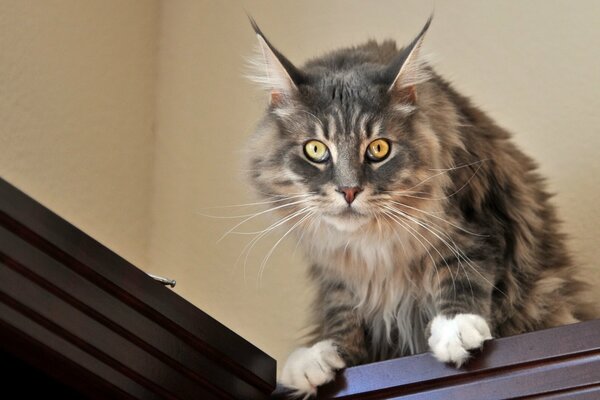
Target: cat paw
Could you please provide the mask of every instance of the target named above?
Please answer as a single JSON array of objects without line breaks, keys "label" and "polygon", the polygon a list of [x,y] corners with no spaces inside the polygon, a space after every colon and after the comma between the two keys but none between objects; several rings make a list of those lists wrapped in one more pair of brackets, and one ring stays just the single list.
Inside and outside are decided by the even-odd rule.
[{"label": "cat paw", "polygon": [[489,326],[483,317],[473,314],[458,314],[451,318],[441,315],[436,316],[431,323],[431,335],[428,341],[429,346],[435,357],[442,362],[454,363],[459,368],[469,357],[469,350],[483,347],[483,342],[492,338]]},{"label": "cat paw", "polygon": [[317,343],[310,347],[303,347],[296,350],[289,356],[283,368],[280,383],[294,390],[295,395],[308,397],[315,395],[317,391],[317,387],[333,380],[336,371],[345,367],[345,363],[340,356],[332,340],[325,340]]}]

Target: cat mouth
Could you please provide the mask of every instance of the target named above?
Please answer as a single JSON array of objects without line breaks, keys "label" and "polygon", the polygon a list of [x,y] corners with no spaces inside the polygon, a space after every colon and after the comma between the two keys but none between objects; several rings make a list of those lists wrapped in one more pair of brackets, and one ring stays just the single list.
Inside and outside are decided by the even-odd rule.
[{"label": "cat mouth", "polygon": [[332,225],[340,231],[353,232],[360,228],[364,224],[369,220],[367,214],[359,212],[355,208],[351,207],[347,207],[342,210],[336,213],[327,213],[323,215],[325,221]]},{"label": "cat mouth", "polygon": [[351,207],[346,207],[341,211],[337,213],[333,213],[329,215],[336,217],[351,218],[359,218],[367,216],[365,214],[358,211],[355,208]]}]

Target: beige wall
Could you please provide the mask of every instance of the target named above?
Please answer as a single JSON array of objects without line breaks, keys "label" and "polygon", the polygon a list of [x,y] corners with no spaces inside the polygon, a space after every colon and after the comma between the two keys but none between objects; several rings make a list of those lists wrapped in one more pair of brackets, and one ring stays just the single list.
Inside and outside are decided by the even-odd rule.
[{"label": "beige wall", "polygon": [[[257,282],[260,262],[278,235],[257,246],[245,268],[233,266],[249,237],[234,236],[215,242],[236,220],[203,218],[200,214],[234,215],[236,210],[204,208],[252,201],[251,190],[241,177],[240,150],[265,106],[265,95],[243,78],[245,56],[251,55],[255,39],[238,2],[183,0],[163,1],[158,11],[155,2],[19,2],[0,1],[0,175],[17,184],[144,269],[178,279],[177,292],[282,361],[302,328],[310,296],[303,273],[306,267],[299,253],[292,256],[294,240],[283,242],[268,263],[259,286]],[[598,150],[600,146],[600,75],[597,71],[600,60],[600,3],[595,1],[563,2],[447,1],[435,3],[435,18],[425,45],[440,70],[503,125],[514,132],[518,143],[540,162],[553,190],[578,260],[592,266],[600,256],[600,210],[595,206],[600,195]],[[243,5],[257,20],[268,36],[291,60],[300,63],[320,52],[372,38],[391,37],[405,43],[419,30],[433,6],[420,1],[340,1],[289,2],[245,1]],[[253,228],[265,227],[268,220],[262,219]]]},{"label": "beige wall", "polygon": [[145,265],[150,226],[149,209],[154,146],[153,127],[155,98],[156,42],[159,3],[151,1],[86,1],[72,0],[50,1],[0,0],[0,176],[14,184],[99,240],[138,265]]}]

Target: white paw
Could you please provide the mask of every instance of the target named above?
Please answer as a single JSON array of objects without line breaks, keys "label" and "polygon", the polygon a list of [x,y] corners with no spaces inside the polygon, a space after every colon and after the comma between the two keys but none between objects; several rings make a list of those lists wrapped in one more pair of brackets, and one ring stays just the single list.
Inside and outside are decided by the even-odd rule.
[{"label": "white paw", "polygon": [[326,340],[317,343],[310,347],[303,347],[296,350],[289,356],[283,368],[280,383],[288,387],[295,389],[296,395],[303,395],[307,397],[316,394],[317,387],[326,383],[334,379],[335,371],[345,367],[345,363],[339,355],[332,340]]},{"label": "white paw", "polygon": [[434,318],[431,325],[431,335],[428,341],[429,346],[435,357],[440,361],[454,363],[459,368],[469,357],[469,350],[482,347],[485,340],[492,339],[489,327],[485,319],[478,315],[472,314],[457,314],[453,318],[449,318],[439,315]]}]

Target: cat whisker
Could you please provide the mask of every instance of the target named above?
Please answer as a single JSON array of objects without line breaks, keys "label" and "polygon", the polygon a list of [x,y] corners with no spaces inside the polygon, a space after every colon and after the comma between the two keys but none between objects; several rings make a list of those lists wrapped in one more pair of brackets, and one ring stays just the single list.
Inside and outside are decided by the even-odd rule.
[{"label": "cat whisker", "polygon": [[475,301],[475,298],[472,283],[466,266],[477,273],[490,287],[497,289],[496,286],[480,273],[476,266],[473,262],[449,236],[438,230],[429,226],[423,222],[423,228],[431,232],[435,231],[448,238],[451,243],[451,245],[446,241],[440,239],[443,243],[453,254],[457,261],[457,264],[459,268],[456,272],[457,276],[459,275],[461,270],[463,272],[467,280],[473,301]]},{"label": "cat whisker", "polygon": [[[423,235],[416,229],[412,227],[407,222],[407,226],[411,229],[416,233],[424,240],[435,250],[442,260],[446,266],[451,276],[453,283],[453,285],[456,292],[455,282],[455,278],[446,260],[446,257],[443,256],[436,246],[435,246]],[[398,210],[392,207],[384,206],[384,208],[388,209],[388,210],[396,215],[398,215],[401,217],[405,217],[404,215],[400,214],[397,213]]]},{"label": "cat whisker", "polygon": [[[436,198],[415,196],[411,195],[405,194],[401,191],[402,192],[394,192],[390,191],[387,193],[393,194],[400,195],[405,197],[426,200],[430,200],[437,201],[445,200],[455,195],[469,185],[472,180],[481,168],[481,164],[479,164],[477,168],[465,183],[461,187],[450,194],[445,196]],[[443,171],[428,178],[426,180],[430,179],[452,170],[453,169],[449,169]],[[474,163],[466,165],[460,167],[452,168],[455,169],[462,168],[468,166],[476,164]],[[425,180],[420,183],[417,186],[426,181]],[[481,161],[487,161],[486,159]]]},{"label": "cat whisker", "polygon": [[284,197],[300,195],[312,195],[316,194],[316,192],[310,191],[304,191],[296,193],[288,193],[284,194],[278,193],[262,192],[264,191],[257,190],[256,192],[266,197],[270,197],[274,198],[279,197]]},{"label": "cat whisker", "polygon": [[385,193],[388,195],[391,194],[399,195],[416,194],[421,194],[425,195],[429,194],[429,192],[417,191],[405,190],[399,191],[395,191],[385,190],[380,192]]},{"label": "cat whisker", "polygon": [[304,199],[281,205],[264,210],[251,215],[235,225],[221,236],[217,241],[217,243],[221,242],[224,238],[240,226],[249,221],[257,217],[277,210],[295,205],[302,204],[310,202],[310,198]]},{"label": "cat whisker", "polygon": [[379,236],[381,238],[383,237],[383,233],[381,225],[381,220],[380,222],[379,217],[377,213],[374,213],[373,215],[376,221],[376,224],[378,228]]},{"label": "cat whisker", "polygon": [[[454,252],[454,248],[448,245],[444,239],[438,235],[442,235],[449,240],[456,246],[455,242],[451,238],[448,234],[442,231],[440,226],[430,221],[425,222],[424,220],[417,218],[398,209],[394,207],[389,207],[390,211],[394,212],[395,214],[399,216],[415,223],[423,228],[427,230],[435,236],[452,251]],[[435,226],[436,228],[429,226],[428,223]]]},{"label": "cat whisker", "polygon": [[246,268],[249,255],[256,244],[263,238],[280,226],[285,223],[307,211],[310,207],[307,206],[288,215],[280,219],[272,224],[267,228],[255,237],[248,243],[243,248],[234,265],[237,265],[241,257],[245,254],[243,267],[244,273],[244,281],[246,274]]},{"label": "cat whisker", "polygon": [[[312,193],[305,193],[303,194],[294,195],[288,196],[276,196],[279,198],[272,197],[275,199],[271,200],[263,201],[246,203],[218,206],[203,207],[201,210],[226,209],[233,208],[240,208],[244,207],[257,206],[271,204],[281,202],[288,200],[300,198],[305,197],[312,195]],[[215,218],[234,218],[237,216],[214,216],[197,213],[203,216]]]},{"label": "cat whisker", "polygon": [[391,203],[399,205],[407,208],[424,214],[442,221],[449,225],[454,227],[465,233],[476,236],[481,237],[489,237],[489,235],[479,234],[468,230],[460,226],[449,221],[434,214],[415,207],[413,207],[403,203],[395,201],[388,201]]},{"label": "cat whisker", "polygon": [[[474,299],[474,295],[470,278],[468,275],[467,271],[462,263],[460,255],[458,252],[460,249],[453,239],[447,234],[439,229],[436,229],[428,226],[426,222],[417,218],[414,219],[407,214],[402,213],[401,215],[406,218],[415,222],[422,227],[432,233],[441,240],[444,245],[452,252],[457,259],[458,266],[462,269],[466,277],[469,284],[471,293]],[[433,230],[447,238],[451,241],[454,247],[452,247],[445,241],[434,233]],[[439,228],[438,224],[430,223]],[[462,255],[466,257],[462,251],[461,250]],[[457,278],[459,272],[457,270]],[[454,295],[456,296],[456,292]]]},{"label": "cat whisker", "polygon": [[[469,267],[474,269],[475,267],[471,265],[472,262],[466,255],[458,246],[454,240],[448,235],[436,229],[430,228],[435,230],[449,239],[452,243],[453,247],[450,246],[446,243],[444,243],[455,255],[457,258],[457,262],[460,269],[462,269],[469,284],[470,290],[472,297],[473,301],[475,301],[475,298],[471,281],[467,270],[461,261],[461,257],[465,259]],[[489,282],[493,287],[494,285]],[[457,277],[459,272],[457,271]],[[423,222],[424,225],[428,225],[426,224]]]},{"label": "cat whisker", "polygon": [[[402,221],[393,213],[386,211],[382,209],[381,211],[390,218],[403,228],[420,243],[428,255],[432,262],[433,267],[436,273],[436,277],[438,281],[438,285],[441,285],[441,280],[440,282],[439,274],[435,260],[432,255],[428,248],[409,228],[413,230],[416,234],[417,233],[426,240],[420,233],[413,228],[409,226]],[[431,243],[428,244],[433,247]]]},{"label": "cat whisker", "polygon": [[[302,242],[305,234],[308,230],[308,226],[307,229],[305,229],[303,230],[301,235],[298,239],[296,243],[296,245],[293,252],[292,253],[292,257],[295,255],[301,242]],[[308,220],[308,222],[312,227],[312,224],[315,220],[315,218],[312,218]],[[313,217],[316,215],[316,212],[312,212],[314,213],[310,216]],[[317,207],[314,208],[317,209]]]},{"label": "cat whisker", "polygon": [[[409,255],[408,254],[405,247],[404,242],[400,237],[397,231],[392,225],[390,220],[385,218],[383,218],[383,222],[387,223],[388,227],[390,227],[402,249],[403,254],[404,253],[405,257]],[[416,286],[416,284],[412,278],[410,274],[410,271],[406,271],[409,272],[405,275],[411,285]],[[411,291],[410,294],[413,299],[417,300],[416,294],[415,293]]]},{"label": "cat whisker", "polygon": [[[448,242],[432,230],[432,228],[422,222],[411,216],[401,211],[396,209],[397,212],[404,217],[416,223],[433,234],[447,246],[455,255],[459,263],[461,262],[461,258],[465,261],[466,265],[470,267],[474,271],[493,288],[497,290],[504,295],[507,296],[507,295],[486,278],[473,264],[469,257],[459,248],[452,239],[450,239],[456,247],[452,247]],[[444,235],[448,237],[448,235],[442,232],[440,232]]]},{"label": "cat whisker", "polygon": [[[222,209],[239,208],[246,207],[259,206],[280,203],[285,201],[309,197],[311,195],[301,195],[282,198],[276,200],[256,202],[250,203],[231,205],[221,206],[215,206],[203,208],[204,210],[217,209]],[[204,217],[215,219],[235,219],[248,217],[253,215],[256,213],[250,213],[238,215],[226,216],[206,214],[199,212],[195,212],[195,214]]]},{"label": "cat whisker", "polygon": [[418,187],[427,182],[430,180],[447,173],[448,171],[441,171],[424,179],[415,185],[407,189],[409,191],[417,187]]},{"label": "cat whisker", "polygon": [[[310,208],[303,213],[307,215],[305,215],[290,228],[282,236],[271,248],[261,263],[259,268],[258,281],[259,287],[267,263],[269,259],[279,244],[298,226],[304,221],[311,216],[314,211],[314,208]],[[298,216],[303,214],[299,214]]]},{"label": "cat whisker", "polygon": [[435,171],[441,171],[446,172],[454,170],[460,169],[474,165],[481,164],[484,162],[491,160],[487,158],[483,159],[466,164],[464,164],[457,166],[448,168],[430,169],[428,170]]}]

